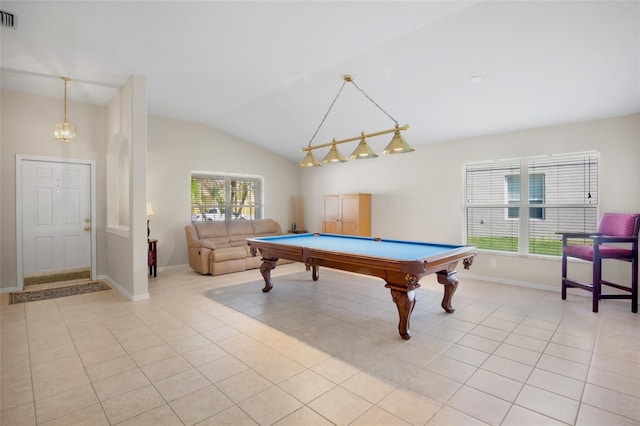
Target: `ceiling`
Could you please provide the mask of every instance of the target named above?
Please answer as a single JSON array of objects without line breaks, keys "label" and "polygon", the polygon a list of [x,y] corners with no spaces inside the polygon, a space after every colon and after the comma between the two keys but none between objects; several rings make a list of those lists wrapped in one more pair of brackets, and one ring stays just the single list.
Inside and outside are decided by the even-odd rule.
[{"label": "ceiling", "polygon": [[[146,77],[149,114],[201,123],[220,130],[297,162],[302,158],[301,148],[308,144],[348,74],[379,108],[352,85],[347,83],[313,141],[314,145],[392,128],[395,120],[412,128],[403,135],[412,146],[457,139],[640,112],[640,1],[381,1],[367,2],[291,1],[84,1],[2,1],[0,8],[16,15],[17,29],[1,28],[1,83],[2,89],[62,98],[64,88],[58,76],[69,76],[68,99],[105,106],[131,74]],[[381,151],[390,138],[383,136],[369,140],[373,150]],[[345,156],[356,146],[343,148]],[[73,122],[73,108],[69,109],[69,121]]]}]

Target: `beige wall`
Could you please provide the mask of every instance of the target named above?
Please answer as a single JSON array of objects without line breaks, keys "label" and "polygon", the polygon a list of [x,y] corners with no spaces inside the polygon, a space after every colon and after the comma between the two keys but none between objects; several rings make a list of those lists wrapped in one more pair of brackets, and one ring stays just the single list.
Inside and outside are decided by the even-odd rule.
[{"label": "beige wall", "polygon": [[[28,94],[2,91],[1,109],[2,143],[0,152],[1,176],[0,238],[1,242],[0,288],[13,288],[17,286],[15,211],[15,155],[19,154],[95,160],[97,179],[97,275],[111,277],[130,298],[146,295],[146,215],[145,211],[146,199],[152,202],[155,214],[151,219],[152,236],[159,239],[159,267],[187,264],[184,226],[190,221],[190,175],[192,171],[257,175],[264,176],[265,217],[276,219],[284,229],[288,228],[290,197],[298,193],[298,170],[294,163],[230,136],[198,124],[150,116],[144,129],[134,129],[135,106],[130,107],[136,95],[131,92],[131,81],[124,87],[125,105],[123,125],[119,121],[121,104],[117,96],[105,107],[69,102],[69,120],[76,125],[78,136],[76,143],[63,144],[52,139],[53,124],[60,120],[63,107],[61,100]],[[125,136],[131,142],[136,136],[138,141],[131,144],[131,203],[129,236],[124,237],[107,231],[106,168],[107,143],[115,137]],[[149,139],[146,148],[140,151],[140,142],[145,136]],[[135,246],[131,234],[142,243]]]},{"label": "beige wall", "polygon": [[148,199],[152,203],[154,214],[150,219],[151,238],[158,238],[159,267],[186,264],[188,261],[184,230],[185,225],[190,223],[190,178],[192,171],[203,172],[256,175],[264,177],[264,217],[276,220],[284,230],[288,228],[291,195],[298,193],[298,170],[295,163],[284,159],[231,136],[198,124],[154,116],[149,116],[148,151],[148,171],[147,175]]},{"label": "beige wall", "polygon": [[[413,154],[383,155],[376,159],[353,161],[347,163],[300,170],[301,188],[307,203],[307,227],[315,232],[321,229],[321,194],[357,192],[372,193],[372,235],[381,237],[450,243],[464,243],[464,203],[463,166],[466,162],[596,150],[600,152],[600,211],[640,211],[640,166],[640,114],[628,116],[510,133],[420,146],[418,141],[411,140],[411,131],[406,133],[404,138],[417,149]],[[484,252],[478,255],[469,274],[505,282],[560,287],[560,262],[556,258],[552,260],[514,255],[502,255]],[[496,259],[496,268],[490,268],[490,259]],[[379,152],[388,140],[383,140],[378,147]]]},{"label": "beige wall", "polygon": [[[155,214],[151,219],[152,236],[159,239],[159,267],[187,264],[184,225],[190,221],[189,202],[190,172],[236,173],[263,176],[265,180],[265,216],[277,220],[285,230],[288,226],[291,195],[302,195],[305,201],[305,224],[310,231],[319,231],[321,227],[321,195],[361,191],[372,194],[372,231],[375,236],[462,244],[464,232],[463,164],[473,161],[594,150],[601,152],[600,173],[600,211],[640,211],[640,191],[636,190],[640,177],[640,114],[629,116],[530,130],[443,143],[422,145],[412,139],[410,130],[405,136],[417,150],[412,154],[389,156],[311,169],[298,169],[294,163],[221,132],[193,123],[152,116],[148,117],[147,137],[146,198],[152,202]],[[106,217],[106,134],[106,108],[69,102],[69,118],[78,128],[78,141],[71,145],[53,141],[51,126],[60,119],[62,104],[60,100],[33,95],[2,91],[2,144],[0,152],[2,201],[0,211],[1,288],[11,288],[16,286],[15,195],[15,154],[37,155],[95,160],[97,165],[97,271],[99,275],[114,273],[112,268],[131,260],[131,252],[118,249],[107,250]],[[477,258],[469,274],[506,282],[559,287],[560,261],[482,252]],[[144,233],[144,214],[139,211],[147,200],[141,200],[135,213],[136,235]],[[145,188],[138,183],[130,196],[144,199]],[[373,148],[379,152],[387,141],[382,136],[380,142],[372,141]],[[130,273],[139,275],[146,262],[142,261]],[[139,258],[144,257],[143,249],[131,247]],[[496,260],[496,268],[489,267],[491,258]]]},{"label": "beige wall", "polygon": [[16,229],[16,172],[15,163],[17,154],[76,159],[95,160],[96,166],[97,209],[96,213],[97,237],[97,275],[106,273],[105,233],[105,200],[104,196],[105,180],[104,160],[105,128],[105,110],[101,107],[71,102],[68,103],[68,120],[77,126],[77,140],[74,144],[55,141],[53,137],[53,125],[63,119],[63,100],[14,92],[2,91],[1,144],[1,179],[2,191],[0,233],[1,249],[0,288],[13,288],[17,286]]}]

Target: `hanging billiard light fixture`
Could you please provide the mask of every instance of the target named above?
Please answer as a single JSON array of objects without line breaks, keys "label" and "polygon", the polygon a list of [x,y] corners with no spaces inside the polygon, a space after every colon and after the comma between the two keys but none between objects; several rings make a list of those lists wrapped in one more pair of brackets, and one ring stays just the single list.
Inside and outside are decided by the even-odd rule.
[{"label": "hanging billiard light fixture", "polygon": [[[394,134],[392,139],[382,153],[388,154],[405,153],[414,151],[400,135],[400,131],[405,131],[409,129],[409,125],[399,126],[398,122],[375,102],[361,89],[356,84],[351,76],[345,74],[343,83],[341,87],[323,118],[320,124],[309,142],[307,147],[301,148],[305,154],[305,158],[297,165],[300,167],[316,167],[322,164],[316,160],[313,154],[313,150],[327,147],[331,147],[329,151],[321,162],[325,164],[332,163],[340,163],[349,161],[341,155],[337,148],[337,145],[358,140],[359,144],[350,156],[351,159],[364,159],[375,158],[379,156],[367,145],[366,138],[392,133]],[[313,146],[312,143],[314,139],[341,93],[347,83],[351,83],[371,102],[395,123],[395,127],[391,129],[381,131],[367,134],[363,131],[360,135],[355,137],[339,140],[334,139],[329,143]]]},{"label": "hanging billiard light fixture", "polygon": [[54,127],[54,138],[61,141],[68,142],[72,142],[76,140],[76,135],[75,126],[67,121],[67,84],[70,78],[62,76],[64,77],[60,77],[64,82],[64,121],[60,123],[56,123]]}]

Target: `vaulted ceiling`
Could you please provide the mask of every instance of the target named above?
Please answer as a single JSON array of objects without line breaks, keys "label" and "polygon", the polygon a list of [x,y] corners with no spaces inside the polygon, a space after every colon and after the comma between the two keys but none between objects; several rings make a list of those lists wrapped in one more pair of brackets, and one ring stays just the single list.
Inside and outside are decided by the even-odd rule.
[{"label": "vaulted ceiling", "polygon": [[[640,112],[640,1],[336,1],[66,1],[2,1],[0,8],[15,15],[16,28],[2,28],[1,81],[2,89],[62,98],[63,86],[58,76],[70,76],[68,99],[104,106],[131,74],[143,75],[147,82],[149,114],[201,123],[221,130],[297,162],[342,85],[345,73],[353,76],[355,82],[384,112],[352,85],[345,86],[313,143],[318,144],[390,128],[394,120],[411,126],[404,139],[415,145]],[[389,140],[383,137],[370,140],[373,150],[381,150]]]}]

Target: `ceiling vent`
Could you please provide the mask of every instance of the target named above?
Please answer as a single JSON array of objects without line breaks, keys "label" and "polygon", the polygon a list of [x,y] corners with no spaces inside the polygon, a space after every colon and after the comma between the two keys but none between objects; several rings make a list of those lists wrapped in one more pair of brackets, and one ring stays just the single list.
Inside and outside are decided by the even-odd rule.
[{"label": "ceiling vent", "polygon": [[0,11],[1,26],[13,29],[16,29],[16,19],[14,14],[8,12],[2,11]]}]

